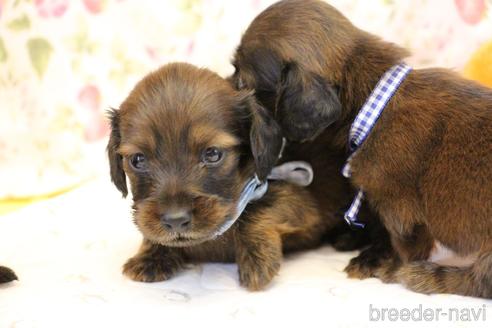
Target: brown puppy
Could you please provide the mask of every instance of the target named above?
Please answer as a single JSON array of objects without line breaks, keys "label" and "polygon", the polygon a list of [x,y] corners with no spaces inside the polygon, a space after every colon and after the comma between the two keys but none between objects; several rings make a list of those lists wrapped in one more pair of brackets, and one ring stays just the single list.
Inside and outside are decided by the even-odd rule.
[{"label": "brown puppy", "polygon": [[0,284],[10,282],[18,279],[15,273],[9,268],[2,266],[0,266]]},{"label": "brown puppy", "polygon": [[257,104],[250,92],[236,92],[229,83],[214,73],[185,64],[170,64],[148,75],[134,89],[118,110],[111,111],[112,131],[108,147],[112,180],[123,195],[127,195],[126,176],[130,179],[133,198],[134,220],[144,237],[140,251],[124,265],[124,274],[136,281],[154,282],[169,279],[188,263],[208,261],[228,262],[237,260],[241,284],[252,291],[264,288],[279,270],[283,252],[309,248],[319,245],[325,232],[338,224],[339,220],[323,219],[315,201],[306,189],[283,182],[271,182],[267,194],[261,199],[251,203],[231,228],[223,234],[218,233],[235,213],[242,188],[255,174],[263,181],[276,162],[281,149],[282,137],[280,129],[265,109]]},{"label": "brown puppy", "polygon": [[[313,23],[309,14],[298,9],[303,3],[294,1],[275,5],[258,16],[245,33],[233,61],[236,71],[229,79],[238,89],[254,89],[258,101],[273,114],[290,142],[285,149],[283,160],[303,160],[312,164],[315,173],[313,183],[308,187],[322,210],[331,222],[338,220],[343,223],[343,209],[348,207],[356,191],[341,174],[342,169],[348,156],[345,147],[347,136],[341,135],[339,142],[332,142],[333,131],[325,131],[322,138],[314,138],[336,119],[337,114],[344,115],[341,111],[342,104],[338,96],[340,91],[338,87],[311,71],[310,65],[321,66],[317,61],[324,57],[320,54],[310,52],[299,54],[295,52],[295,46],[306,47],[302,42],[308,42],[318,52],[322,51],[317,45],[316,33],[312,37],[306,27]],[[359,278],[371,277],[382,262],[393,256],[393,252],[387,231],[381,224],[377,216],[364,205],[358,217],[366,224],[365,230],[356,230],[349,233],[338,233],[347,227],[335,229],[334,236],[334,247],[340,250],[355,249],[365,243],[372,243],[360,255],[352,259],[346,270],[350,277]],[[281,10],[287,10],[286,15],[300,15],[300,21],[289,18],[289,23],[285,22],[281,16]],[[307,1],[305,7],[313,6],[313,2]],[[298,56],[297,60],[291,57],[295,54]],[[307,139],[312,141],[298,143]],[[317,16],[323,15],[321,11]]]},{"label": "brown puppy", "polygon": [[[365,191],[367,201],[379,215],[391,235],[391,241],[399,256],[379,268],[373,267],[369,274],[380,276],[385,280],[401,282],[413,290],[425,293],[449,293],[492,298],[492,91],[446,70],[438,69],[413,70],[392,98],[368,137],[351,161],[353,185]],[[286,0],[271,6],[255,19],[244,35],[235,57],[236,72],[234,78],[238,87],[255,88],[260,102],[273,111],[287,138],[296,141],[312,140],[319,151],[331,152],[336,158],[344,151],[347,157],[349,129],[355,117],[383,74],[407,56],[407,51],[356,28],[338,11],[320,0]],[[442,267],[426,261],[437,240],[460,255],[478,254],[476,262],[468,268]]]}]

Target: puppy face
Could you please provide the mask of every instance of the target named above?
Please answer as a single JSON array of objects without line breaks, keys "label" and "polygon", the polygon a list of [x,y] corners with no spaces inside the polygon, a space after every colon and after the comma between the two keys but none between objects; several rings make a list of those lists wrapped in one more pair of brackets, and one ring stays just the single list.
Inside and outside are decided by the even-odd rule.
[{"label": "puppy face", "polygon": [[249,92],[236,92],[229,83],[212,72],[184,64],[170,64],[149,75],[139,83],[119,108],[111,112],[112,130],[108,151],[112,180],[123,195],[127,194],[126,175],[130,180],[134,203],[134,217],[137,225],[146,238],[154,242],[170,246],[186,246],[196,244],[212,238],[225,221],[235,213],[237,202],[244,183],[256,173],[260,179],[265,179],[278,157],[281,145],[280,129],[264,109],[255,102]]},{"label": "puppy face", "polygon": [[[303,141],[316,138],[324,129],[348,116],[348,112],[359,106],[348,101],[355,98],[353,92],[367,92],[365,85],[360,91],[347,89],[348,80],[367,81],[367,89],[373,88],[373,79],[361,75],[365,70],[363,56],[374,57],[382,64],[389,63],[395,58],[400,58],[407,53],[398,48],[389,46],[381,51],[373,52],[375,45],[380,46],[378,39],[356,28],[338,11],[323,1],[313,0],[291,0],[277,2],[256,17],[244,34],[233,61],[236,71],[231,79],[237,88],[255,89],[257,97],[261,104],[273,113],[281,126],[286,138],[293,141]],[[381,53],[394,58],[380,58]],[[349,68],[352,73],[346,73]]]},{"label": "puppy face", "polygon": [[341,109],[337,88],[320,75],[310,72],[294,61],[285,60],[273,49],[253,47],[247,51],[240,47],[236,53],[234,64],[236,70],[232,78],[234,85],[238,88],[255,89],[258,101],[272,112],[275,118],[279,123],[287,139],[294,141],[304,141],[314,139],[327,127],[333,123],[340,117]]},{"label": "puppy face", "polygon": [[[338,76],[344,59],[343,52],[352,28],[351,24],[332,7],[320,1],[305,0],[307,1],[281,1],[268,8],[253,21],[246,31],[236,52],[233,63],[236,69],[233,79],[238,88],[251,88],[256,90],[256,94],[260,102],[274,113],[288,140],[299,141],[313,139],[327,127],[339,119],[341,114],[341,106],[338,95],[339,83]],[[330,17],[337,17],[338,24],[334,23]]]}]

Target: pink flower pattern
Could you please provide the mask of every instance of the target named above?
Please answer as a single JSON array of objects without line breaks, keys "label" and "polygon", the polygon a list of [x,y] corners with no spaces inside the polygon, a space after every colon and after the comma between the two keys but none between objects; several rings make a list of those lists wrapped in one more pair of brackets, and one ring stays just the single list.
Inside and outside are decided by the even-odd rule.
[{"label": "pink flower pattern", "polygon": [[[0,199],[4,190],[18,196],[30,194],[33,185],[38,187],[37,192],[52,192],[55,187],[48,176],[54,171],[69,184],[97,174],[106,174],[106,163],[94,163],[93,158],[104,153],[104,145],[109,129],[104,109],[117,106],[142,75],[169,61],[187,61],[197,65],[210,68],[225,76],[231,73],[230,57],[246,27],[257,14],[277,0],[245,0],[241,1],[215,0],[160,1],[152,0],[54,0],[10,1],[0,0],[0,73],[2,108],[8,108],[0,112],[0,140],[5,140],[0,165]],[[491,0],[461,0],[447,1],[425,0],[375,1],[352,0],[329,0],[331,4],[338,8],[359,27],[409,48],[414,54],[407,60],[416,67],[436,65],[461,69],[475,49],[482,43],[492,38]],[[37,160],[29,163],[31,172],[39,172],[37,181],[13,174],[14,168],[25,164],[25,157],[18,155],[26,151]]]},{"label": "pink flower pattern", "polygon": [[485,16],[486,9],[486,5],[485,0],[455,0],[455,3],[460,16],[467,24],[474,25],[478,24]]},{"label": "pink flower pattern", "polygon": [[60,17],[64,15],[68,8],[69,4],[69,0],[35,0],[35,5],[38,13],[41,17],[45,18],[56,17]]},{"label": "pink flower pattern", "polygon": [[91,112],[95,112],[99,111],[100,107],[101,99],[101,94],[97,86],[90,84],[85,86],[79,91],[78,96],[78,100],[83,107],[91,111]]},{"label": "pink flower pattern", "polygon": [[103,9],[106,1],[102,0],[83,0],[83,2],[86,8],[90,13],[95,14],[101,13]]},{"label": "pink flower pattern", "polygon": [[82,107],[86,109],[87,122],[84,131],[84,137],[87,142],[95,142],[103,138],[108,135],[109,129],[107,120],[101,112],[101,94],[99,88],[93,84],[88,84],[79,91],[78,100]]}]

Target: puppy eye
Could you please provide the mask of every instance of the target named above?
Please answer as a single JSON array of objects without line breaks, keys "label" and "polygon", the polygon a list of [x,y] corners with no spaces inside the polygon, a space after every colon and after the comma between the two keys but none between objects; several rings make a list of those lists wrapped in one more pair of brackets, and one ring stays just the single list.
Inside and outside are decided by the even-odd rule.
[{"label": "puppy eye", "polygon": [[129,161],[132,168],[137,171],[144,171],[146,168],[146,161],[145,157],[142,153],[139,153],[132,155]]},{"label": "puppy eye", "polygon": [[202,155],[202,162],[205,164],[216,164],[220,162],[222,160],[223,156],[223,152],[219,149],[215,147],[210,147],[205,150]]}]

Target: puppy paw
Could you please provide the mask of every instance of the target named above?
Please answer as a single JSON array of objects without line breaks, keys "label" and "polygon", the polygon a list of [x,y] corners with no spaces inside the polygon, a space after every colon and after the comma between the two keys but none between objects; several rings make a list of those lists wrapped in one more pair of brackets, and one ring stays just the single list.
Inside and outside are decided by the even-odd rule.
[{"label": "puppy paw", "polygon": [[176,274],[181,267],[180,263],[174,259],[170,258],[154,258],[147,256],[139,256],[137,255],[126,262],[123,267],[123,274],[134,281],[143,282],[155,282],[168,280]]},{"label": "puppy paw", "polygon": [[271,282],[274,277],[278,272],[280,268],[280,261],[267,262],[262,260],[258,258],[248,256],[241,261],[241,263],[238,263],[239,278],[241,286],[246,288],[251,291],[258,291],[263,289]]},{"label": "puppy paw", "polygon": [[371,247],[361,252],[357,257],[352,258],[347,266],[344,270],[347,274],[349,278],[357,279],[361,279],[361,280],[369,278],[376,277],[384,271],[389,265],[393,261],[391,255],[388,253],[383,252],[376,248],[371,248]]},{"label": "puppy paw", "polygon": [[346,272],[349,278],[362,280],[368,278],[375,277],[375,271],[377,270],[378,264],[375,265],[366,259],[366,258],[359,256],[351,259],[348,265],[345,267],[344,272]]},{"label": "puppy paw", "polygon": [[15,273],[10,269],[6,267],[0,266],[0,283],[5,283],[13,281],[18,279]]}]

